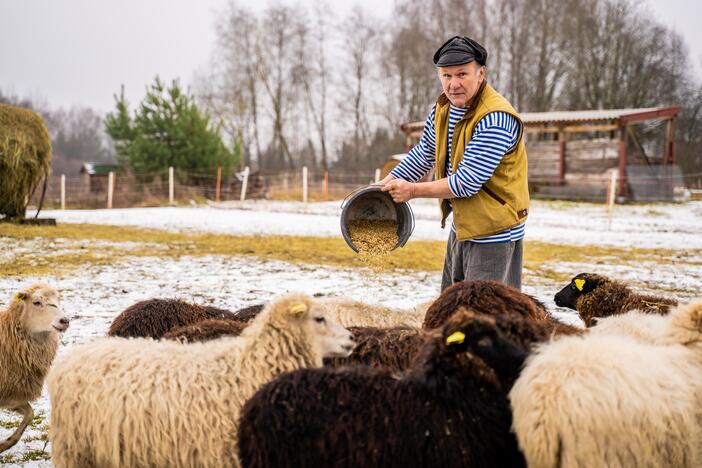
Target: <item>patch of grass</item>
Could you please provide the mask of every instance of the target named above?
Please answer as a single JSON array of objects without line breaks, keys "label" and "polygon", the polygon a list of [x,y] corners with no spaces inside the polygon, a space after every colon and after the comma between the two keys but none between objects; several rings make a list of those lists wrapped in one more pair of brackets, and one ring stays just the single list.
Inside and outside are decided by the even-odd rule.
[{"label": "patch of grass", "polygon": [[[80,267],[117,263],[125,257],[169,257],[213,255],[218,256],[253,256],[263,259],[284,261],[299,264],[326,265],[357,268],[364,267],[363,261],[340,238],[301,236],[239,236],[216,234],[178,233],[149,229],[96,225],[62,224],[56,227],[36,226],[20,226],[0,222],[0,238],[31,239],[49,242],[59,239],[72,241],[73,248],[65,247],[68,251],[48,256],[41,250],[33,254],[0,262],[0,275],[16,277],[47,274],[63,276]],[[571,277],[549,269],[548,264],[568,262],[588,263],[669,262],[680,259],[680,252],[673,250],[564,245],[526,240],[523,265],[538,274],[556,281],[565,281]],[[392,252],[379,267],[381,271],[407,270],[436,272],[442,268],[445,251],[445,241],[411,241],[405,247]],[[90,241],[108,241],[110,246],[96,245]],[[702,252],[691,252],[690,255],[702,256]]]}]

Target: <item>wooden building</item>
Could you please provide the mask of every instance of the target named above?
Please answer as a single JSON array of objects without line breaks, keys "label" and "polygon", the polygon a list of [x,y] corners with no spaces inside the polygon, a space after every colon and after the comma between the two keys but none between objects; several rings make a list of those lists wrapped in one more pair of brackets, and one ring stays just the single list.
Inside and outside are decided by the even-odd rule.
[{"label": "wooden building", "polygon": [[[520,114],[525,125],[529,172],[530,191],[541,195],[558,198],[602,199],[605,195],[611,170],[617,171],[617,193],[621,199],[669,199],[672,195],[671,176],[675,161],[674,123],[680,107],[654,108],[526,113]],[[409,149],[417,143],[423,131],[424,122],[413,122],[401,125]],[[658,144],[643,144],[636,127],[662,125]],[[660,185],[659,190],[651,190],[651,185]],[[637,179],[635,174],[647,174]]]}]

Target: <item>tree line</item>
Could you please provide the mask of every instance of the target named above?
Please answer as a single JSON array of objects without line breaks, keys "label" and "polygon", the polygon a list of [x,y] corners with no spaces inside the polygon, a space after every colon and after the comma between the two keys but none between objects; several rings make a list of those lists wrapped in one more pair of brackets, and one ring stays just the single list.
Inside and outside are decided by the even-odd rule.
[{"label": "tree line", "polygon": [[399,125],[404,122],[425,119],[441,88],[431,59],[436,48],[452,35],[467,35],[481,42],[489,50],[487,80],[522,112],[631,108],[680,105],[684,109],[677,123],[678,160],[686,171],[702,171],[702,156],[698,151],[702,118],[702,83],[694,74],[686,45],[681,36],[656,20],[640,0],[398,0],[389,18],[379,18],[359,5],[343,16],[335,15],[328,2],[315,2],[312,6],[272,4],[259,14],[247,9],[242,1],[232,0],[218,16],[216,27],[217,41],[209,69],[203,72],[194,87],[197,97],[213,117],[221,120],[227,133],[241,138],[243,161],[265,169],[295,168],[304,165],[322,169],[373,169],[392,153],[406,149]]}]

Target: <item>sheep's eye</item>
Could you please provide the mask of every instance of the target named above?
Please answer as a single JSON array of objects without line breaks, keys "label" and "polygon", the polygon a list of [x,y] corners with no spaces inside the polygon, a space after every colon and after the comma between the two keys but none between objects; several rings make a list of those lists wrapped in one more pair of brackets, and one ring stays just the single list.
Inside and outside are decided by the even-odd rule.
[{"label": "sheep's eye", "polygon": [[35,306],[40,306],[42,305],[40,301],[34,301],[33,304]]},{"label": "sheep's eye", "polygon": [[323,317],[315,317],[314,320],[318,323],[323,323],[325,322],[325,318]]}]

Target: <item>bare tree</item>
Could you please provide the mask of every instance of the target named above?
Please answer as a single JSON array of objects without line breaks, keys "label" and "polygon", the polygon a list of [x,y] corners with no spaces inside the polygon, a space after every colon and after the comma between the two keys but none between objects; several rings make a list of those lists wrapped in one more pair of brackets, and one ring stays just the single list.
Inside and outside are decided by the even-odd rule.
[{"label": "bare tree", "polygon": [[[328,170],[329,164],[327,137],[327,119],[328,115],[327,94],[330,81],[330,74],[327,49],[330,33],[330,20],[333,20],[333,14],[328,4],[324,0],[314,3],[312,14],[312,28],[308,28],[306,20],[298,22],[298,58],[296,75],[304,91],[305,101],[305,107],[311,118],[319,139],[321,164],[324,171]],[[308,142],[306,153],[310,152]]]}]

